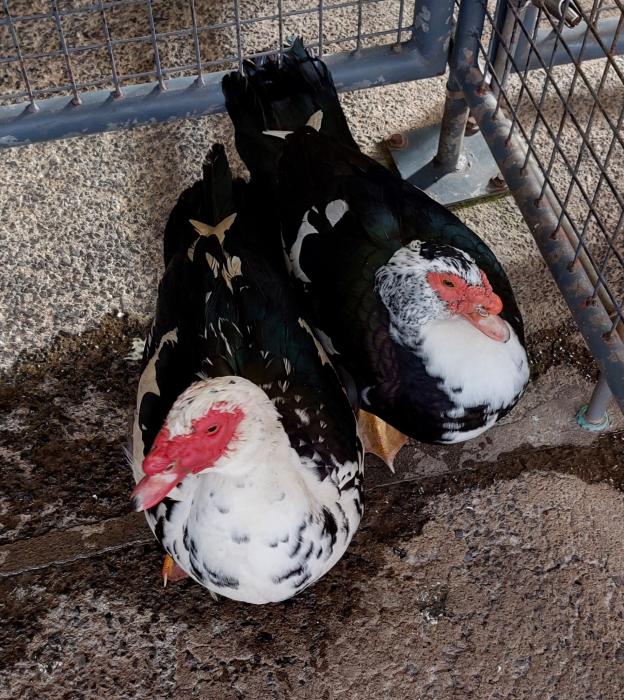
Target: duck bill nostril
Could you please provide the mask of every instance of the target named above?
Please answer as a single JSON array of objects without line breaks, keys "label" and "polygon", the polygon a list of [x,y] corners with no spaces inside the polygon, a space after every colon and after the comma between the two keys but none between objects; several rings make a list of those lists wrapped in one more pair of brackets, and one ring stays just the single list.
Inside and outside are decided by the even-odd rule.
[{"label": "duck bill nostril", "polygon": [[488,337],[496,341],[505,343],[510,339],[510,330],[508,324],[496,313],[491,313],[485,306],[477,305],[473,311],[460,314],[477,329]]}]

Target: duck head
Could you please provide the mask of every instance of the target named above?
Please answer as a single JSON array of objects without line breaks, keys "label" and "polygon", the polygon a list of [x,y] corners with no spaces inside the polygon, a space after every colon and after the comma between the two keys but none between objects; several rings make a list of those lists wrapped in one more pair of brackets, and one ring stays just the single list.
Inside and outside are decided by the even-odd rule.
[{"label": "duck head", "polygon": [[249,469],[259,445],[264,449],[282,440],[284,432],[273,404],[263,390],[246,379],[233,376],[205,379],[195,382],[176,399],[142,464],[143,476],[131,494],[134,509],[140,511],[152,507],[161,501],[187,476],[210,470],[239,474]]},{"label": "duck head", "polygon": [[510,327],[500,316],[503,306],[501,299],[493,290],[486,275],[469,255],[461,250],[448,245],[415,241],[395,252],[386,264],[376,272],[376,289],[391,317],[393,330],[406,345],[417,343],[427,323],[434,320],[463,319],[493,341],[505,343],[510,339]]}]

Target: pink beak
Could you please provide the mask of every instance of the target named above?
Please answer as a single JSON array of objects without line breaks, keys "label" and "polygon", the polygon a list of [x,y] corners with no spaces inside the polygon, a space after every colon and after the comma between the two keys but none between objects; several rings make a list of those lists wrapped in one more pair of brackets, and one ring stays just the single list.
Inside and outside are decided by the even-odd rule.
[{"label": "pink beak", "polygon": [[133,509],[138,512],[145,510],[152,507],[162,501],[175,486],[183,479],[186,474],[182,474],[177,462],[171,470],[144,476],[136,486],[132,492],[131,497]]},{"label": "pink beak", "polygon": [[496,341],[506,343],[510,337],[510,332],[508,324],[498,315],[499,311],[493,308],[489,309],[485,306],[481,305],[477,305],[474,311],[461,314],[476,328],[490,338]]}]

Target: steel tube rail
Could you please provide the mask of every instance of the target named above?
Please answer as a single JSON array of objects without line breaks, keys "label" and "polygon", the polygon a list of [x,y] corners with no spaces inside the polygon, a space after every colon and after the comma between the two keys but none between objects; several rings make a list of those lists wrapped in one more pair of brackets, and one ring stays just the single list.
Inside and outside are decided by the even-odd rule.
[{"label": "steel tube rail", "polygon": [[[225,107],[221,87],[221,81],[226,72],[203,74],[203,84],[198,84],[195,77],[170,79],[166,83],[167,91],[160,90],[157,82],[124,86],[122,97],[115,97],[107,90],[81,93],[82,105],[73,105],[67,96],[39,101],[37,112],[28,111],[27,104],[0,107],[0,147],[10,147],[62,138],[93,134],[182,118],[193,118],[224,111]],[[408,42],[398,52],[387,46],[362,49],[357,56],[347,51],[325,57],[339,91],[355,90],[435,76],[444,73],[446,65],[446,55],[442,53],[425,59],[420,52]]]},{"label": "steel tube rail", "polygon": [[[606,57],[604,51],[596,37],[590,34],[585,41],[585,48],[582,49],[584,36],[587,31],[587,26],[582,23],[573,28],[565,28],[561,33],[561,37],[568,47],[573,57],[578,60],[582,54],[583,61],[587,61]],[[562,65],[573,63],[572,58],[562,45],[555,31],[546,29],[537,31],[536,43],[542,56],[550,56],[555,46],[553,66]],[[612,46],[619,20],[618,16],[601,19],[597,24],[597,32],[604,46]],[[529,48],[523,41],[518,47],[514,57],[515,63],[521,66],[525,65]],[[624,35],[621,35],[615,43],[612,50],[612,56],[624,54]],[[541,66],[535,52],[531,52],[528,65],[529,70],[539,69]],[[511,67],[512,73],[515,68]]]},{"label": "steel tube rail", "polygon": [[497,162],[515,200],[529,226],[539,248],[551,270],[554,278],[568,306],[620,407],[624,410],[624,343],[617,333],[608,334],[613,322],[601,304],[592,305],[587,302],[593,294],[594,286],[579,261],[573,264],[575,256],[574,250],[562,228],[557,226],[557,218],[549,206],[537,206],[542,184],[531,171],[522,168],[524,160],[522,146],[515,135],[509,140],[511,122],[499,111],[496,121],[491,118],[496,108],[496,99],[489,89],[482,86],[482,74],[478,69],[472,68],[463,75],[465,95],[472,112]]}]

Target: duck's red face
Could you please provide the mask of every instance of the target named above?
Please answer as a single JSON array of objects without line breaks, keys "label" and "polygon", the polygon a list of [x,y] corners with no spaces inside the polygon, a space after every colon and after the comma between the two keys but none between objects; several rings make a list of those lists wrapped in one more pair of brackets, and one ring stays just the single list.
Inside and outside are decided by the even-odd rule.
[{"label": "duck's red face", "polygon": [[504,307],[499,296],[493,292],[492,288],[485,274],[481,271],[481,285],[471,285],[459,275],[448,272],[429,272],[426,277],[430,285],[445,304],[451,313],[461,315],[480,331],[494,340],[505,343],[510,337],[509,327],[499,315]]},{"label": "duck's red face", "polygon": [[245,415],[240,408],[226,409],[224,405],[215,404],[204,416],[192,421],[190,432],[171,437],[167,425],[162,428],[155,439],[152,448],[144,460],[142,466],[145,476],[136,486],[131,495],[133,506],[136,511],[144,510],[157,504],[180,482],[188,475],[200,472],[211,466],[232,447],[237,438],[236,429]]}]

